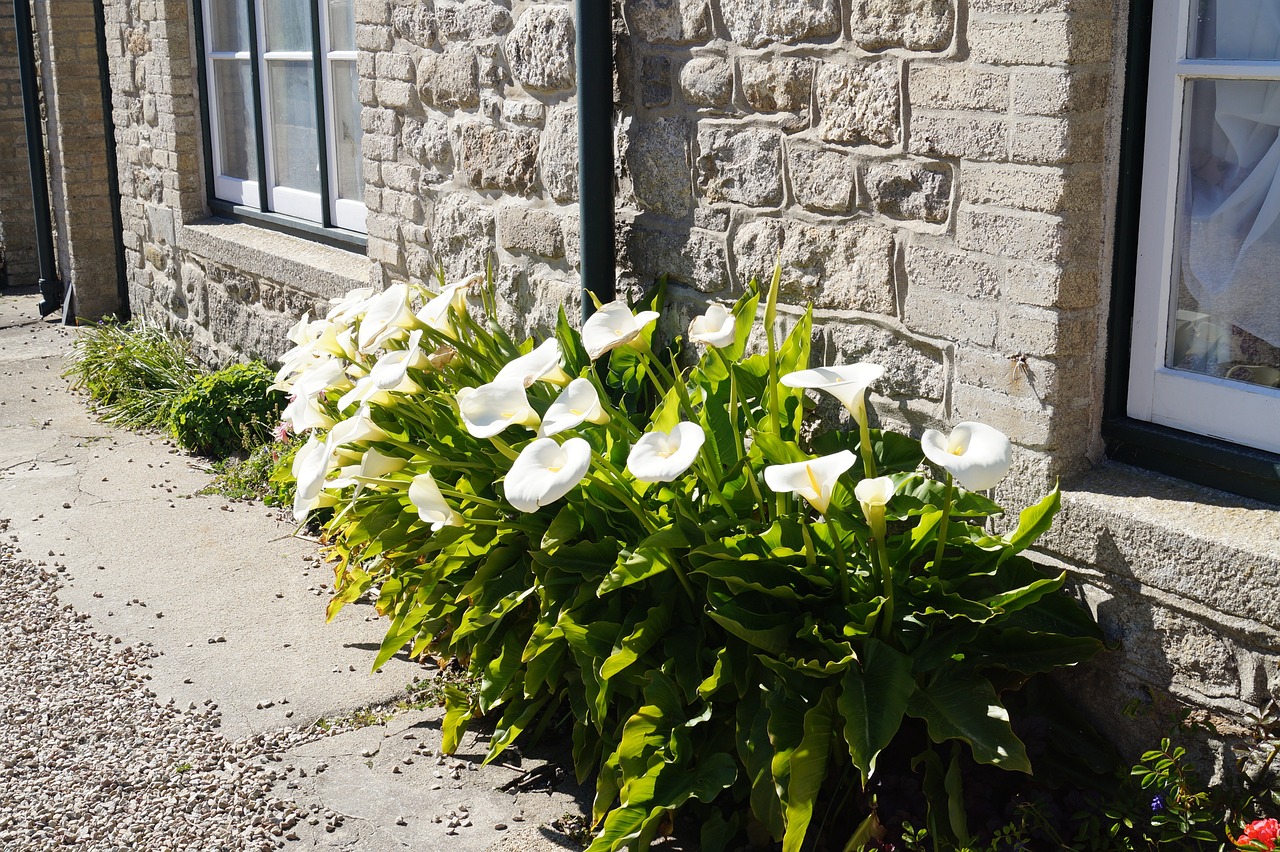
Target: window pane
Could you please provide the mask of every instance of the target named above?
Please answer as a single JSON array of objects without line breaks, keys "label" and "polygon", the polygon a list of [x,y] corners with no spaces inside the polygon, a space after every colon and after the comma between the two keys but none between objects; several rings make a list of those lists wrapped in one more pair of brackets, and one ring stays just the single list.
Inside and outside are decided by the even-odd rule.
[{"label": "window pane", "polygon": [[1189,103],[1183,135],[1181,198],[1178,211],[1179,271],[1175,298],[1171,300],[1171,339],[1167,362],[1169,367],[1255,384],[1280,387],[1280,246],[1280,83],[1242,80],[1194,80],[1187,85]]},{"label": "window pane", "polygon": [[1191,43],[1188,47],[1188,56],[1194,58],[1239,59],[1269,60],[1280,58],[1280,5],[1273,0],[1198,0],[1198,11],[1190,29]]},{"label": "window pane", "polygon": [[271,51],[312,51],[311,11],[312,3],[299,0],[264,0],[266,50]]},{"label": "window pane", "polygon": [[253,112],[249,61],[245,60],[214,59],[213,64],[214,84],[217,102],[213,109],[218,136],[221,174],[243,180],[258,180],[258,170],[256,144],[252,118]]},{"label": "window pane", "polygon": [[319,192],[320,185],[313,71],[311,61],[270,61],[268,65],[271,107],[272,160],[276,184],[312,192]]},{"label": "window pane", "polygon": [[249,50],[249,33],[246,0],[207,0],[211,46],[214,52],[240,52]]},{"label": "window pane", "polygon": [[336,159],[337,184],[335,197],[356,200],[363,200],[363,186],[361,144],[361,106],[358,95],[358,77],[355,61],[333,61],[331,65],[333,122],[334,130],[333,146]]},{"label": "window pane", "polygon": [[329,39],[329,50],[355,50],[355,33],[354,0],[329,0],[328,5]]}]

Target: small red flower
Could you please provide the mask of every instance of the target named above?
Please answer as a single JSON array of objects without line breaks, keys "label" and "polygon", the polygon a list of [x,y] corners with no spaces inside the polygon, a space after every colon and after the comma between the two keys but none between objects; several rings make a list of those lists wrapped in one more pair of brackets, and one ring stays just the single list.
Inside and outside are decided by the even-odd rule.
[{"label": "small red flower", "polygon": [[1236,846],[1248,847],[1252,844],[1260,844],[1267,850],[1275,850],[1277,841],[1280,837],[1280,821],[1272,818],[1255,821],[1246,826],[1245,831],[1236,841]]}]

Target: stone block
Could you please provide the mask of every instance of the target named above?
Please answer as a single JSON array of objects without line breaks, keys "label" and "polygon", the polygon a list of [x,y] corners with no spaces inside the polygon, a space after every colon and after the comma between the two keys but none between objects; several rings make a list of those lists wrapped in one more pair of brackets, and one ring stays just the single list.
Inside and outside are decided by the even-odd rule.
[{"label": "stone block", "polygon": [[955,350],[955,377],[957,381],[1007,395],[1028,404],[1053,403],[1064,397],[1079,397],[1083,393],[1087,398],[1091,393],[1091,372],[1088,368],[1062,371],[1054,361],[1013,351],[1005,352],[960,345]]},{"label": "stone block", "polygon": [[513,23],[510,10],[494,0],[471,0],[461,3],[438,0],[435,4],[435,15],[440,36],[458,42],[470,42],[499,35],[508,30]]},{"label": "stone block", "polygon": [[436,22],[432,7],[427,4],[415,3],[409,6],[402,6],[395,9],[392,14],[392,28],[396,36],[424,49],[432,47],[436,38]]},{"label": "stone block", "polygon": [[578,196],[577,177],[578,154],[577,145],[577,109],[572,103],[549,107],[539,147],[538,166],[543,186],[554,200],[561,203],[571,203],[576,201]]},{"label": "stone block", "polygon": [[1088,71],[1072,68],[1018,68],[1013,71],[1010,80],[1010,102],[1013,112],[1024,115],[1056,115],[1068,112],[1087,112],[1104,108],[1107,99],[1112,75],[1107,72]]},{"label": "stone block", "polygon": [[696,166],[698,189],[707,200],[735,202],[756,207],[776,206],[782,202],[783,196],[781,154],[782,134],[772,129],[734,124],[703,124],[699,127],[697,140],[699,152]]},{"label": "stone block", "polygon": [[530,100],[522,100],[511,98],[503,98],[501,102],[500,113],[503,120],[507,122],[525,124],[541,124],[545,115],[546,110],[545,105],[538,101]]},{"label": "stone block", "polygon": [[808,111],[812,94],[814,66],[813,60],[783,57],[770,60],[743,59],[740,64],[740,82],[743,94],[747,102],[754,110],[763,112],[786,111]]},{"label": "stone block", "polygon": [[477,42],[472,45],[476,55],[478,70],[478,79],[481,86],[497,89],[510,84],[510,78],[507,71],[506,61],[502,54],[501,45],[495,42]]},{"label": "stone block", "polygon": [[689,162],[690,128],[686,119],[678,117],[639,120],[632,124],[627,154],[627,160],[637,200],[643,209],[669,218],[680,218],[686,214],[692,201],[692,188]]},{"label": "stone block", "polygon": [[837,148],[815,145],[792,140],[786,144],[788,174],[793,195],[798,203],[811,210],[823,213],[848,213],[854,205],[856,177],[856,161],[853,155]]},{"label": "stone block", "polygon": [[901,139],[899,65],[891,59],[857,65],[822,63],[817,71],[816,98],[820,120],[819,134],[825,141],[856,144],[866,143],[883,147],[895,146]]},{"label": "stone block", "polygon": [[908,82],[909,100],[912,106],[930,109],[990,111],[999,112],[1008,109],[1010,85],[1009,73],[1002,70],[981,70],[959,65],[912,62],[909,67]]},{"label": "stone block", "polygon": [[1005,433],[1014,444],[1030,449],[1053,449],[1053,409],[1034,400],[1011,396],[1002,392],[973,386],[957,381],[953,384],[951,400],[952,417],[955,422],[971,420],[985,423]]},{"label": "stone block", "polygon": [[486,262],[495,245],[495,226],[492,210],[469,200],[465,195],[450,192],[437,200],[429,232],[429,239],[434,261],[444,266],[446,280],[457,280],[486,268]]},{"label": "stone block", "polygon": [[455,129],[455,158],[467,182],[476,189],[492,189],[526,194],[533,186],[538,155],[539,133],[533,128],[504,128],[481,122],[471,121],[458,124]]},{"label": "stone block", "polygon": [[672,98],[672,70],[670,57],[660,55],[650,55],[642,57],[640,72],[640,85],[641,105],[647,108],[661,107],[670,103]]},{"label": "stone block", "polygon": [[420,121],[408,118],[404,123],[401,138],[403,147],[416,161],[425,166],[433,166],[438,174],[442,175],[450,170],[453,159],[448,127],[444,122],[431,119]]},{"label": "stone block", "polygon": [[1005,290],[1010,298],[1022,304],[1058,307],[1071,309],[1091,307],[1096,305],[1101,297],[1098,270],[1081,265],[1073,265],[1065,269],[1058,264],[1021,261],[1009,261],[1006,266],[1005,281]]},{"label": "stone block", "polygon": [[669,231],[637,226],[630,231],[625,249],[632,266],[645,285],[665,274],[668,279],[708,293],[720,292],[728,287],[729,275],[724,237],[695,228]]},{"label": "stone block", "polygon": [[641,40],[651,43],[688,44],[705,42],[712,36],[712,18],[709,0],[623,0],[623,14],[633,33]]},{"label": "stone block", "polygon": [[709,55],[696,57],[686,63],[680,70],[680,83],[681,91],[686,102],[694,106],[721,107],[727,104],[732,93],[733,79],[731,64],[724,57]]},{"label": "stone block", "polygon": [[1098,321],[1096,311],[1091,309],[1065,310],[1029,305],[1013,305],[1008,308],[1002,323],[1001,334],[1003,345],[1012,351],[1019,351],[1028,355],[1060,357],[1090,355],[1096,350]]},{"label": "stone block", "polygon": [[761,3],[756,0],[721,0],[721,13],[733,41],[750,48],[757,48],[776,42],[795,43],[821,40],[839,35],[841,24],[839,4],[834,0],[791,0],[785,3]]},{"label": "stone block", "polygon": [[376,102],[383,107],[402,110],[408,108],[413,102],[414,87],[411,83],[394,80],[378,80],[375,84],[375,92]]},{"label": "stone block", "polygon": [[870,222],[854,221],[830,226],[781,221],[776,219],[759,219],[741,226],[733,237],[732,248],[735,272],[740,283],[753,278],[767,282],[777,261],[783,265],[782,296],[788,303],[800,305],[811,302],[817,307],[889,315],[896,312],[892,282],[893,240],[890,232]]},{"label": "stone block", "polygon": [[[362,26],[356,28],[356,46],[358,50],[375,52],[392,50],[394,42],[394,28],[385,26]],[[163,75],[157,71],[153,76],[159,80]]]},{"label": "stone block", "polygon": [[1008,158],[1010,129],[1006,118],[982,113],[965,113],[945,111],[914,111],[911,116],[907,147],[911,153],[928,156],[954,157],[969,160],[1002,160]]},{"label": "stone block", "polygon": [[1063,259],[1067,238],[1066,228],[1062,219],[1056,216],[961,204],[957,216],[956,244],[961,248],[998,256],[1041,261],[1059,261]]},{"label": "stone block", "polygon": [[441,53],[427,52],[419,62],[417,69],[418,92],[423,102],[441,109],[473,107],[477,105],[480,97],[478,68],[475,52],[467,46],[452,46]]},{"label": "stone block", "polygon": [[1030,211],[1050,213],[1062,211],[1066,207],[1067,177],[1065,170],[1059,167],[1032,167],[1008,165],[966,164],[961,165],[961,182],[965,201],[972,204],[991,205]]},{"label": "stone block", "polygon": [[551,211],[543,208],[531,208],[518,204],[504,203],[497,206],[497,233],[500,245],[509,251],[536,255],[551,259],[564,257],[564,244],[559,217]]},{"label": "stone block", "polygon": [[914,240],[907,245],[905,252],[905,269],[909,289],[918,285],[930,290],[954,293],[967,299],[993,299],[1001,292],[1002,268],[1000,260],[984,257],[972,252],[958,251],[947,243],[924,243]]},{"label": "stone block", "polygon": [[962,298],[954,292],[943,289],[935,289],[912,282],[906,293],[903,319],[906,326],[916,333],[954,341],[963,341],[981,346],[990,347],[994,345],[999,331],[998,305],[994,300]]},{"label": "stone block", "polygon": [[876,383],[873,393],[877,396],[914,399],[942,400],[946,385],[946,367],[942,350],[928,343],[882,327],[874,322],[830,322],[824,324],[821,334],[824,347],[823,364],[846,364],[866,361],[883,365],[886,371],[884,377]]},{"label": "stone block", "polygon": [[1084,15],[1111,14],[1111,0],[968,0],[971,14],[988,15],[1034,15],[1059,12],[1064,13],[1077,13]]},{"label": "stone block", "polygon": [[952,179],[951,167],[944,163],[929,161],[903,161],[870,162],[865,168],[863,180],[873,210],[888,217],[901,220],[917,220],[937,224],[945,222],[950,211]]},{"label": "stone block", "polygon": [[1083,65],[1109,62],[1111,54],[1111,27],[1109,19],[1092,19],[1047,14],[1033,17],[1019,17],[1014,19],[974,17],[969,22],[967,36],[973,60],[984,64],[1017,66],[1058,65]]},{"label": "stone block", "polygon": [[1098,163],[1103,160],[1105,148],[1103,139],[1105,118],[1102,113],[1083,116],[1074,116],[1014,119],[1011,124],[1010,141],[1010,158],[1019,162],[1051,164],[1062,164],[1079,162]]},{"label": "stone block", "polygon": [[950,45],[954,29],[955,15],[952,0],[853,0],[850,27],[853,39],[863,50],[874,51],[890,48],[901,48],[913,51],[942,51]]},{"label": "stone block", "polygon": [[376,76],[379,78],[396,80],[409,82],[414,80],[414,66],[412,58],[408,54],[391,52],[376,53]]},{"label": "stone block", "polygon": [[575,31],[570,8],[562,6],[536,5],[529,7],[519,16],[506,41],[506,54],[513,78],[528,90],[543,92],[571,90],[575,84],[574,48],[575,42]]}]

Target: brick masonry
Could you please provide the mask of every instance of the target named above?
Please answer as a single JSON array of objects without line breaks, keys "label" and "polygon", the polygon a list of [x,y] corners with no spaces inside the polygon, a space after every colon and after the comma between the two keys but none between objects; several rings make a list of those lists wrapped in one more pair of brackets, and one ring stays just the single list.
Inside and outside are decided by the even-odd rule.
[{"label": "brick masonry", "polygon": [[12,286],[32,285],[38,280],[39,274],[35,243],[31,188],[28,167],[24,114],[16,50],[16,34],[14,26],[14,8],[12,0],[0,0],[0,248]]}]

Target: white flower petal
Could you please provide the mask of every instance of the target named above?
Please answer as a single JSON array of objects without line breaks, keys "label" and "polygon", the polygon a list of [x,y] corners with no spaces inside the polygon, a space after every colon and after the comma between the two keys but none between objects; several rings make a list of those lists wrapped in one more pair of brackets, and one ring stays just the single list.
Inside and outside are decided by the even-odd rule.
[{"label": "white flower petal", "polygon": [[329,435],[329,439],[335,448],[344,444],[381,440],[387,437],[386,433],[372,421],[368,406],[361,406],[353,416],[335,425]]},{"label": "white flower petal", "polygon": [[537,381],[546,381],[552,384],[562,385],[568,382],[569,378],[562,368],[563,357],[558,341],[554,338],[549,338],[540,345],[527,354],[517,357],[503,367],[494,378],[494,382],[520,383],[527,388]]},{"label": "white flower petal", "polygon": [[603,410],[596,388],[590,381],[584,378],[579,378],[571,381],[547,410],[539,432],[539,437],[547,437],[578,426],[583,422],[602,423],[607,422],[608,416]]},{"label": "white flower petal", "polygon": [[967,421],[956,424],[949,437],[936,430],[926,430],[920,441],[925,457],[951,474],[960,485],[969,491],[983,491],[994,487],[1006,474],[1012,463],[1012,446],[1007,436],[995,428],[979,422]]},{"label": "white flower petal", "polygon": [[332,445],[329,440],[322,440],[314,436],[296,453],[291,470],[296,483],[295,501],[293,509],[295,519],[301,523],[318,504],[326,478],[334,460]]},{"label": "white flower petal", "polygon": [[540,419],[529,403],[525,388],[521,384],[492,382],[477,388],[462,387],[455,395],[460,415],[469,433],[478,438],[487,438],[495,436],[514,424],[536,429]]},{"label": "white flower petal", "polygon": [[885,506],[896,493],[896,486],[891,478],[882,476],[874,478],[860,480],[855,487],[854,491],[855,497],[863,506]]},{"label": "white flower petal", "polygon": [[301,433],[311,429],[330,429],[337,423],[319,405],[314,397],[300,396],[292,400],[282,413],[282,422],[287,423],[291,431],[295,433]]},{"label": "white flower petal", "polygon": [[613,349],[630,342],[639,337],[644,327],[657,319],[661,315],[652,311],[643,311],[635,315],[623,301],[616,300],[603,306],[589,317],[584,323],[581,330],[581,340],[591,360],[597,360],[600,356]]},{"label": "white flower petal", "polygon": [[695,318],[691,323],[688,336],[690,340],[715,348],[724,348],[734,343],[736,336],[736,318],[720,303],[711,303],[705,313]]},{"label": "white flower petal", "polygon": [[532,512],[561,498],[578,485],[589,469],[591,460],[591,446],[582,438],[570,438],[561,445],[551,438],[538,438],[524,448],[513,464],[504,481],[504,492],[509,503],[520,512]]},{"label": "white flower petal", "polygon": [[394,335],[412,327],[415,318],[409,306],[409,289],[407,284],[398,283],[390,286],[386,290],[369,300],[367,309],[360,321],[358,341],[359,352],[369,352]]},{"label": "white flower petal", "polygon": [[420,519],[431,525],[432,531],[437,531],[445,525],[460,526],[463,522],[462,517],[448,504],[430,473],[426,473],[413,477],[408,492],[409,500],[416,509]]},{"label": "white flower petal", "polygon": [[800,462],[766,467],[764,471],[766,483],[774,492],[787,493],[796,493],[803,497],[820,513],[827,512],[837,479],[854,465],[856,458],[850,451],[844,450],[837,453]]},{"label": "white flower petal", "polygon": [[793,372],[780,377],[780,382],[789,387],[822,390],[835,396],[850,412],[859,423],[865,422],[865,395],[869,386],[882,377],[885,371],[882,366],[870,363],[823,367]]},{"label": "white flower petal", "polygon": [[652,431],[641,436],[632,447],[629,453],[626,467],[639,482],[664,482],[674,480],[686,471],[694,462],[705,440],[705,432],[698,424],[686,421],[678,423],[671,432]]}]

